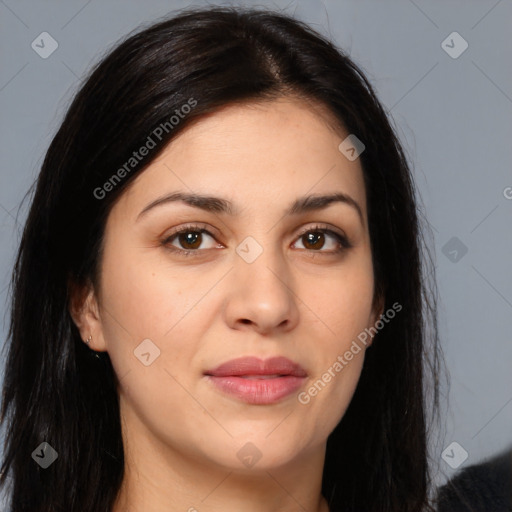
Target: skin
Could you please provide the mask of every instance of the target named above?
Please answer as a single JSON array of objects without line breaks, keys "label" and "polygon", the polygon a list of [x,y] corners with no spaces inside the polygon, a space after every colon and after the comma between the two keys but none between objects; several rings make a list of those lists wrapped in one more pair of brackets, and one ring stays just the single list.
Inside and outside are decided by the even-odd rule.
[{"label": "skin", "polygon": [[[71,312],[84,340],[92,334],[91,349],[108,352],[118,377],[125,458],[125,478],[113,512],[233,511],[260,512],[294,511],[329,512],[320,490],[327,438],[342,417],[351,400],[361,372],[366,346],[306,405],[299,403],[296,392],[272,405],[250,405],[218,390],[205,379],[203,372],[238,356],[252,355],[263,359],[281,354],[299,363],[309,375],[300,391],[308,390],[348,348],[359,333],[373,325],[383,310],[373,306],[374,279],[363,176],[359,159],[350,162],[337,147],[348,134],[335,126],[324,109],[297,98],[288,97],[267,102],[229,106],[188,126],[130,185],[115,204],[107,220],[99,289],[90,289],[73,299]],[[227,198],[240,208],[239,216],[206,212],[180,202],[168,203],[149,210],[137,220],[139,213],[154,200],[177,190]],[[336,191],[348,194],[361,206],[363,220],[348,204],[334,203],[326,208],[296,216],[283,216],[283,212],[299,195],[331,193]],[[163,240],[188,223],[204,223],[213,236],[202,233],[197,241],[175,237],[166,245],[196,251],[196,256],[181,256],[162,245]],[[149,339],[160,349],[160,356],[146,367],[133,353],[144,339]],[[264,251],[249,264],[235,250],[247,236],[255,239]],[[262,456],[252,467],[245,467],[236,453],[250,441]],[[315,223],[345,234],[353,247],[334,253],[339,244],[333,234],[319,235]],[[321,238],[316,244],[299,231],[308,227]]]}]

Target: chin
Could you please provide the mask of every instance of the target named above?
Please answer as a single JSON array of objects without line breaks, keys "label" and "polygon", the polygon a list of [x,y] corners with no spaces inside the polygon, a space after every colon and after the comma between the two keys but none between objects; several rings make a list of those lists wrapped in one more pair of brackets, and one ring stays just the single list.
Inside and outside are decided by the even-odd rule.
[{"label": "chin", "polygon": [[212,459],[216,460],[219,464],[231,470],[242,472],[249,472],[273,470],[289,465],[300,456],[299,445],[299,439],[294,439],[290,436],[285,439],[278,435],[277,431],[269,435],[272,429],[269,429],[264,432],[241,435],[236,435],[222,453],[217,454]]}]

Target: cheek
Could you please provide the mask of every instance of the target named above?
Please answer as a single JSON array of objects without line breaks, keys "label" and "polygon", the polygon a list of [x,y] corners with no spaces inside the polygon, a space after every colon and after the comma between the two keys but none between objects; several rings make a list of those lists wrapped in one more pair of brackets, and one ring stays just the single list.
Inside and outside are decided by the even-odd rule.
[{"label": "cheek", "polygon": [[[105,273],[102,324],[108,352],[119,381],[119,390],[124,408],[122,413],[131,426],[142,422],[164,438],[175,436],[179,439],[187,439],[187,433],[194,427],[189,421],[192,412],[197,417],[204,413],[188,392],[195,377],[189,370],[194,368],[194,361],[202,335],[203,324],[199,321],[202,304],[200,300],[207,290],[200,286],[190,291],[177,276],[165,275],[153,266],[140,263],[136,265],[128,263],[128,258],[113,263]],[[183,419],[176,423],[176,414]]]},{"label": "cheek", "polygon": [[322,434],[327,435],[333,430],[343,416],[354,394],[364,362],[364,357],[367,344],[363,342],[365,329],[371,325],[373,290],[374,285],[372,266],[366,258],[360,258],[355,265],[348,265],[339,271],[340,273],[319,289],[310,300],[309,305],[316,304],[315,312],[318,316],[314,331],[317,342],[310,347],[314,352],[310,357],[317,362],[309,384],[298,400],[301,406],[308,408],[312,417],[318,418],[315,429],[322,430]]},{"label": "cheek", "polygon": [[212,428],[211,418],[205,417],[206,413],[205,409],[189,390],[190,386],[179,375],[175,377],[172,371],[168,371],[167,366],[164,361],[157,360],[149,367],[134,367],[119,384],[119,391],[122,417],[125,430],[130,433],[136,445],[141,436],[154,436],[168,446],[184,447],[188,450],[197,452],[197,446],[201,444],[201,438],[212,436],[211,431],[207,435],[208,429],[197,429],[198,422]]},{"label": "cheek", "polygon": [[334,273],[329,278],[322,281],[322,285],[317,287],[317,291],[313,295],[309,294],[308,303],[314,306],[314,311],[318,317],[318,322],[323,323],[326,336],[325,346],[329,349],[325,352],[331,354],[336,351],[344,349],[344,345],[366,328],[371,320],[374,285],[373,271],[371,263],[366,256],[358,259],[354,258],[352,264],[340,267],[339,272]]},{"label": "cheek", "polygon": [[188,301],[179,280],[179,276],[168,273],[163,275],[161,263],[153,258],[148,257],[138,248],[125,243],[124,250],[122,240],[118,244],[112,243],[105,251],[102,272],[103,305],[111,320],[115,320],[116,324],[115,329],[124,331],[123,337],[128,337],[134,341],[140,338],[159,338],[172,327],[187,306]]},{"label": "cheek", "polygon": [[171,370],[178,353],[185,356],[180,340],[174,335],[173,326],[180,326],[179,321],[183,316],[187,301],[183,297],[177,280],[169,279],[164,280],[157,272],[157,267],[147,259],[143,259],[127,244],[122,251],[123,243],[113,244],[106,247],[102,270],[102,298],[100,306],[103,335],[109,355],[117,375],[120,380],[126,376],[125,385],[132,384],[126,391],[138,402],[140,390],[144,390],[144,395],[154,400],[154,390],[170,379],[164,368]]},{"label": "cheek", "polygon": [[329,366],[324,368],[314,377],[306,388],[298,396],[298,407],[303,418],[302,430],[309,433],[307,437],[314,443],[327,438],[342,419],[352,399],[358,383],[364,359],[364,352],[363,350],[345,365],[340,363],[336,366],[334,358]]}]

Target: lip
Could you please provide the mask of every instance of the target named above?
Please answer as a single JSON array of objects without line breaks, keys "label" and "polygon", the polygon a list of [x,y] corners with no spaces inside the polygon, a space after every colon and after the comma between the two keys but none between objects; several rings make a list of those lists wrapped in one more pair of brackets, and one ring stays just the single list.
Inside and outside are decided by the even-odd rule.
[{"label": "lip", "polygon": [[213,369],[204,372],[205,378],[221,391],[237,398],[247,403],[260,405],[276,403],[294,392],[301,387],[307,376],[305,370],[298,364],[285,357],[275,357],[264,360],[254,357],[242,357],[225,362]]}]

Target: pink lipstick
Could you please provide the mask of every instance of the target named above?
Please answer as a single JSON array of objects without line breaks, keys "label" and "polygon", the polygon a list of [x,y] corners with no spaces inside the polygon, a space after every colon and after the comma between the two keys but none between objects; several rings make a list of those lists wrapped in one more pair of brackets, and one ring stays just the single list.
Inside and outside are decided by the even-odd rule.
[{"label": "pink lipstick", "polygon": [[296,391],[302,386],[308,375],[300,365],[284,357],[274,357],[266,360],[262,360],[256,357],[241,357],[224,363],[213,369],[204,372],[207,379],[218,389],[247,403],[263,405],[275,403]]}]

